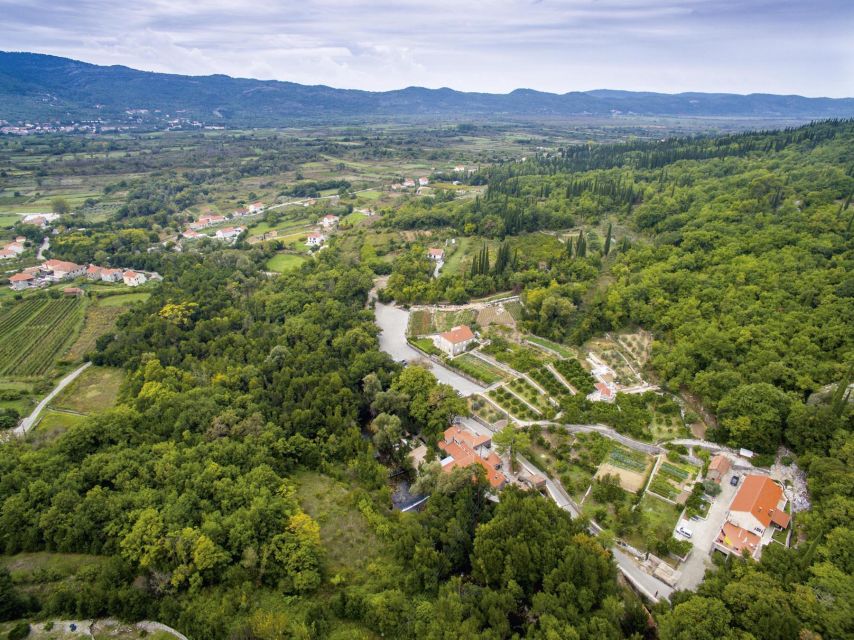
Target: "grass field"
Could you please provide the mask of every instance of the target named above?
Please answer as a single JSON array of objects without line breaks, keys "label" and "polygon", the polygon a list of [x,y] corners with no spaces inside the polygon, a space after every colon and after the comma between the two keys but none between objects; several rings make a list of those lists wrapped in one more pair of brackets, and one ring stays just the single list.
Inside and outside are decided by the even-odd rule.
[{"label": "grass field", "polygon": [[637,508],[641,514],[642,522],[640,527],[632,528],[625,537],[626,541],[639,548],[647,548],[649,540],[661,539],[670,537],[678,521],[681,507],[676,507],[651,495],[645,494],[641,499]]},{"label": "grass field", "polygon": [[306,261],[304,257],[297,255],[286,253],[279,253],[268,260],[266,264],[266,268],[271,271],[282,273],[296,269]]},{"label": "grass field", "polygon": [[36,427],[27,435],[27,440],[33,444],[40,444],[55,439],[71,427],[86,419],[86,417],[77,414],[55,411],[48,409],[43,412]]},{"label": "grass field", "polygon": [[56,397],[50,405],[54,408],[63,409],[85,414],[101,411],[114,405],[125,376],[124,371],[118,368],[91,366],[86,370],[71,384],[63,390],[61,394]]},{"label": "grass field", "polygon": [[15,377],[40,376],[48,373],[56,365],[56,360],[78,333],[82,322],[83,303],[79,299],[68,298],[52,299],[48,297],[22,301],[4,310],[0,315],[0,375]]},{"label": "grass field", "polygon": [[471,354],[462,354],[451,361],[452,366],[487,385],[489,385],[500,380],[506,379],[507,375],[504,371]]},{"label": "grass field", "polygon": [[125,307],[134,303],[146,301],[150,296],[150,292],[138,292],[134,293],[120,294],[103,298],[98,301],[98,305],[104,307]]},{"label": "grass field", "polygon": [[353,212],[342,218],[340,221],[341,224],[346,227],[353,227],[357,225],[361,222],[368,217],[366,214],[358,212]]},{"label": "grass field", "polygon": [[572,349],[566,346],[538,336],[532,335],[527,335],[526,340],[533,345],[542,347],[547,350],[554,352],[564,358],[575,358],[577,355]]},{"label": "grass field", "polygon": [[457,238],[456,249],[448,257],[443,267],[443,272],[449,275],[453,275],[457,273],[460,267],[462,259],[466,254],[472,239],[467,237]]},{"label": "grass field", "polygon": [[118,317],[126,310],[120,306],[102,306],[90,304],[86,309],[83,327],[77,338],[67,353],[65,358],[71,361],[81,360],[88,352],[92,351],[98,338],[112,330]]}]

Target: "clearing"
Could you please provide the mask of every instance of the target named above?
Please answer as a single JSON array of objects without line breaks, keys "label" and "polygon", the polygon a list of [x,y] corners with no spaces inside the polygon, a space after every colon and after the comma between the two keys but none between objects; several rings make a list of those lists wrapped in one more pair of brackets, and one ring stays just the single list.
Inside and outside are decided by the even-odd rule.
[{"label": "clearing", "polygon": [[306,260],[304,257],[289,253],[280,253],[275,255],[267,261],[266,268],[271,271],[282,273],[296,269],[303,264]]},{"label": "clearing", "polygon": [[87,369],[55,398],[51,404],[52,408],[84,414],[88,414],[105,410],[114,406],[117,397],[121,386],[125,379],[125,372],[121,369],[109,367],[92,366]]},{"label": "clearing", "polygon": [[134,303],[147,301],[151,294],[148,292],[139,292],[135,293],[130,293],[122,294],[106,297],[99,299],[98,304],[100,306],[111,307],[121,307],[128,306]]}]

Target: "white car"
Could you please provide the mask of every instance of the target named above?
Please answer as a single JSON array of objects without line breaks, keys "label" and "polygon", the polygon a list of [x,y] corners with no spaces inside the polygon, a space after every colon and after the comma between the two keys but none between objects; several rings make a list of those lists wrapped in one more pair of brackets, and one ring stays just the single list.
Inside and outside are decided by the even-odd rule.
[{"label": "white car", "polygon": [[692,531],[686,527],[681,525],[677,527],[676,532],[686,537],[687,538],[691,538],[692,536]]}]

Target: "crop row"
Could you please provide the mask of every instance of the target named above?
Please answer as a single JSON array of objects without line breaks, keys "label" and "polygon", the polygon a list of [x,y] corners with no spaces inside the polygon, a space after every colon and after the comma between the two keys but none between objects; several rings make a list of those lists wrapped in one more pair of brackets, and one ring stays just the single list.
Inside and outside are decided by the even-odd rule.
[{"label": "crop row", "polygon": [[81,305],[75,300],[63,299],[48,302],[45,306],[31,307],[31,315],[11,331],[4,332],[0,340],[0,374],[24,376],[44,374],[50,369],[62,348],[66,345],[79,320]]},{"label": "crop row", "polygon": [[610,462],[616,466],[632,471],[643,472],[647,465],[645,458],[628,452],[622,449],[612,449],[609,454]]},{"label": "crop row", "polygon": [[500,380],[504,377],[501,371],[488,363],[468,354],[464,354],[455,358],[448,362],[451,366],[482,382],[487,385],[489,385]]},{"label": "crop row", "polygon": [[594,378],[583,367],[577,359],[566,359],[554,362],[554,366],[561,376],[580,393],[586,394],[594,391]]},{"label": "crop row", "polygon": [[488,397],[494,401],[506,412],[520,419],[532,421],[541,417],[517,397],[504,388],[499,387],[487,393]]},{"label": "crop row", "polygon": [[682,482],[688,478],[691,474],[689,472],[682,468],[666,462],[664,462],[660,467],[659,472],[674,479],[678,482]]},{"label": "crop row", "polygon": [[533,379],[553,397],[558,400],[571,394],[570,390],[561,382],[557,379],[547,367],[544,366],[530,371],[528,375]]},{"label": "crop row", "polygon": [[653,492],[661,496],[672,500],[679,495],[680,490],[666,480],[657,476],[655,477],[651,483],[649,489]]},{"label": "crop row", "polygon": [[29,318],[42,308],[47,305],[49,301],[45,299],[31,299],[17,304],[5,312],[0,317],[0,336],[6,336],[17,327],[20,326]]}]

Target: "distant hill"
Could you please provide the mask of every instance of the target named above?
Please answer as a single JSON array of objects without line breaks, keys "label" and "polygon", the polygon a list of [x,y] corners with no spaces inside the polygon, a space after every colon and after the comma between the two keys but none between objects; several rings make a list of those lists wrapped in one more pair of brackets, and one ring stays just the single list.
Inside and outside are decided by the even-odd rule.
[{"label": "distant hill", "polygon": [[128,110],[135,110],[133,118],[162,119],[168,115],[227,125],[276,125],[293,121],[375,116],[498,117],[558,117],[620,113],[653,116],[684,116],[803,119],[854,117],[854,99],[811,98],[764,94],[747,95],[694,93],[668,94],[604,90],[555,94],[520,88],[508,94],[467,93],[453,90],[414,87],[384,92],[346,90],[286,82],[233,78],[225,75],[191,76],[145,72],[122,66],[99,66],[65,58],[31,53],[0,52],[0,118],[11,121],[49,119],[78,120],[98,117],[108,121],[128,121]]}]

